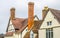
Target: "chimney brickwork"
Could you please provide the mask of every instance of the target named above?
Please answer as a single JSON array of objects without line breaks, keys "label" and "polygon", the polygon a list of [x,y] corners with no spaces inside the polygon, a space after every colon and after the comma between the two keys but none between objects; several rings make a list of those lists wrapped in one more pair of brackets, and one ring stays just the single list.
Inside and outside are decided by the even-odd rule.
[{"label": "chimney brickwork", "polygon": [[13,20],[15,17],[15,8],[11,8],[10,11],[10,20]]},{"label": "chimney brickwork", "polygon": [[42,11],[42,18],[43,20],[46,15],[48,11],[48,6],[45,6],[43,10]]},{"label": "chimney brickwork", "polygon": [[28,5],[28,30],[30,30],[34,22],[34,3],[33,2],[29,2]]}]

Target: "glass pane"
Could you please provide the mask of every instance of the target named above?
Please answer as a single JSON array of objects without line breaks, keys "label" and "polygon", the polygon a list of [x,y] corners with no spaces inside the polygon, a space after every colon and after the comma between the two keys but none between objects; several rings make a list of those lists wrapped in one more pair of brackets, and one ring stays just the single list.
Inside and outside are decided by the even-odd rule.
[{"label": "glass pane", "polygon": [[49,25],[49,22],[47,22],[47,25]]},{"label": "glass pane", "polygon": [[46,29],[46,38],[53,38],[53,29],[52,28],[50,29]]},{"label": "glass pane", "polygon": [[50,30],[46,29],[46,38],[49,38],[49,31]]},{"label": "glass pane", "polygon": [[52,21],[50,21],[50,25],[52,25]]},{"label": "glass pane", "polygon": [[51,38],[53,38],[53,32],[51,32]]},{"label": "glass pane", "polygon": [[46,32],[46,38],[48,38],[48,32]]}]

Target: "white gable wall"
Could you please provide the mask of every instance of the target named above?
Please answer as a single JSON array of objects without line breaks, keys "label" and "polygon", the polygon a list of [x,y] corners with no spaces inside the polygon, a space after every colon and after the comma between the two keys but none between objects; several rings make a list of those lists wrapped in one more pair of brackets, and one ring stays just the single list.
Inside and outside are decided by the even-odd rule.
[{"label": "white gable wall", "polygon": [[53,28],[53,35],[54,33],[53,38],[60,38],[60,27],[56,28]]},{"label": "white gable wall", "polygon": [[46,30],[44,28],[43,30],[39,30],[38,33],[39,34],[38,38],[46,38]]},{"label": "white gable wall", "polygon": [[[56,18],[54,18],[54,15],[50,12],[52,11],[49,11],[46,16],[40,28],[39,33],[39,38],[46,38],[46,28],[53,28],[53,38],[60,38],[60,25]],[[52,21],[52,25],[48,26],[47,23],[47,22],[51,21]]]},{"label": "white gable wall", "polygon": [[15,31],[14,27],[11,21],[10,22],[8,29],[8,32],[12,32]]},{"label": "white gable wall", "polygon": [[[42,24],[40,28],[49,28],[57,26],[60,26],[60,25],[57,20],[58,19],[54,18],[54,15],[50,12],[52,11],[49,11],[46,16],[43,23]],[[52,25],[51,26],[47,26],[47,22],[50,22],[48,21],[52,21]]]}]

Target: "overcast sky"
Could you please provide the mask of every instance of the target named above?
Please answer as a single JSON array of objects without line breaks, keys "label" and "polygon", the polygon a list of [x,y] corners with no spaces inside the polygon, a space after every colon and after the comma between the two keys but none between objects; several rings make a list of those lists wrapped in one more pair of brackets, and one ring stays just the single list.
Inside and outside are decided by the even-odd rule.
[{"label": "overcast sky", "polygon": [[39,18],[40,20],[42,18],[41,14],[42,16],[42,10],[45,5],[47,5],[49,8],[60,9],[60,0],[0,0],[0,33],[5,33],[8,23],[8,22],[10,15],[10,9],[11,7],[15,7],[16,9],[16,17],[19,18],[27,18],[28,16],[28,2],[34,2],[35,4],[34,8],[35,7],[34,9],[35,15],[37,15]]}]

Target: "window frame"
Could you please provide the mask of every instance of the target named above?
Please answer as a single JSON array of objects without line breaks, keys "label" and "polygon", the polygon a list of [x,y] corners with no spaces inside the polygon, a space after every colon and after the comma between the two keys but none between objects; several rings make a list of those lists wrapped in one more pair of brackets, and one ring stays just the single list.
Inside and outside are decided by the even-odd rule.
[{"label": "window frame", "polygon": [[48,26],[52,25],[52,21],[48,21],[47,24]]},{"label": "window frame", "polygon": [[30,38],[34,38],[34,34],[32,30],[30,32]]},{"label": "window frame", "polygon": [[46,38],[53,38],[53,28],[49,28],[51,29],[46,29]]}]

